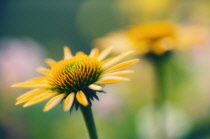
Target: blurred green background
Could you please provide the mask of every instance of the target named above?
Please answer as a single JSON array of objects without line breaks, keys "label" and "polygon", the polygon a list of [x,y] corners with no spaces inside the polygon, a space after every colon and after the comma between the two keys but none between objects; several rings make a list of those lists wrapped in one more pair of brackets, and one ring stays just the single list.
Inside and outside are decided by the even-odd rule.
[{"label": "blurred green background", "polygon": [[[122,30],[137,24],[162,20],[168,20],[180,24],[198,24],[204,27],[208,32],[210,23],[209,15],[210,11],[210,0],[102,0],[64,0],[60,1],[54,0],[0,0],[0,139],[44,139],[48,138],[55,139],[88,139],[88,135],[80,111],[73,111],[71,114],[63,112],[61,104],[45,114],[42,111],[45,102],[26,108],[19,106],[15,106],[15,98],[28,90],[22,89],[10,88],[10,85],[39,75],[36,71],[36,67],[45,66],[44,59],[51,58],[58,60],[63,59],[63,46],[67,45],[71,48],[72,52],[83,51],[88,54],[92,48],[94,40],[104,36],[111,32]],[[164,71],[166,79],[165,86],[167,93],[167,103],[166,107],[167,113],[166,121],[167,139],[210,139],[210,133],[210,68],[210,36],[207,32],[205,42],[188,51],[176,52],[165,66]],[[142,58],[140,62],[130,68],[136,72],[128,77],[133,80],[113,85],[108,85],[104,88],[107,94],[99,94],[100,101],[94,101],[92,109],[93,109],[96,124],[100,139],[158,139],[153,134],[155,131],[155,125],[151,122],[153,118],[153,110],[152,106],[155,87],[154,71],[150,62]]]}]

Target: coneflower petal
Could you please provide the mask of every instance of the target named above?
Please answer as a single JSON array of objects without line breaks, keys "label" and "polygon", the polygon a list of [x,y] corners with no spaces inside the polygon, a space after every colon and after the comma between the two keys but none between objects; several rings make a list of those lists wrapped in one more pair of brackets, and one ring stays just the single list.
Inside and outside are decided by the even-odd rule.
[{"label": "coneflower petal", "polygon": [[43,92],[47,90],[45,89],[35,89],[31,90],[21,95],[17,98],[15,99],[18,100],[28,96],[38,92]]},{"label": "coneflower petal", "polygon": [[48,101],[43,110],[44,112],[48,111],[54,107],[60,102],[61,102],[61,100],[67,95],[64,93],[62,94],[61,94],[52,98],[52,99]]},{"label": "coneflower petal", "polygon": [[124,71],[111,72],[102,74],[101,77],[112,76],[120,76],[133,73],[135,72],[132,70],[126,70]]},{"label": "coneflower petal", "polygon": [[88,88],[96,91],[99,91],[103,89],[103,87],[95,84],[92,84],[88,86]]},{"label": "coneflower petal", "polygon": [[71,92],[73,93],[71,93],[65,98],[64,103],[64,111],[69,111],[72,106],[73,102],[74,102],[75,94],[76,93]]},{"label": "coneflower petal", "polygon": [[49,75],[50,71],[49,69],[42,67],[38,67],[37,70],[38,72],[44,74],[45,75]]},{"label": "coneflower petal", "polygon": [[91,50],[90,56],[93,57],[98,57],[99,53],[99,50],[96,48],[95,48]]},{"label": "coneflower petal", "polygon": [[122,81],[128,81],[129,79],[124,77],[114,76],[106,76],[108,77],[104,77],[100,79],[100,80],[95,83],[96,84],[109,84],[116,83]]},{"label": "coneflower petal", "polygon": [[64,48],[64,59],[68,59],[72,57],[71,51],[70,48],[69,49],[66,45]]},{"label": "coneflower petal", "polygon": [[35,97],[41,94],[42,93],[46,92],[46,90],[44,89],[36,89],[32,90],[18,97],[17,100],[18,100],[15,105],[17,105],[25,102],[33,98],[34,97]]},{"label": "coneflower petal", "polygon": [[54,92],[50,90],[37,96],[33,98],[23,105],[23,107],[27,107],[41,102],[54,96],[58,95],[58,93],[56,92]]},{"label": "coneflower petal", "polygon": [[101,52],[98,57],[99,60],[104,60],[102,59],[106,58],[107,55],[111,52],[112,48],[113,47],[110,47],[106,49]]},{"label": "coneflower petal", "polygon": [[57,63],[55,60],[49,58],[44,61],[50,66],[50,67]]},{"label": "coneflower petal", "polygon": [[85,95],[82,91],[78,91],[76,94],[76,98],[78,102],[84,106],[87,106],[88,105],[88,101]]},{"label": "coneflower petal", "polygon": [[122,69],[127,67],[139,61],[139,59],[133,59],[135,60],[131,60],[123,62],[112,67],[106,70],[105,73],[114,71]]},{"label": "coneflower petal", "polygon": [[102,68],[105,69],[109,68],[110,67],[119,62],[132,53],[133,53],[133,51],[129,51],[124,53],[123,53],[118,56],[117,56],[103,65]]},{"label": "coneflower petal", "polygon": [[48,84],[43,82],[22,82],[24,83],[20,83],[12,85],[11,87],[22,88],[47,88],[45,89],[51,88],[51,85]]},{"label": "coneflower petal", "polygon": [[49,82],[48,78],[49,79],[47,76],[41,76],[39,77],[33,78],[29,80],[25,81],[28,82],[32,82],[30,83],[35,82]]}]

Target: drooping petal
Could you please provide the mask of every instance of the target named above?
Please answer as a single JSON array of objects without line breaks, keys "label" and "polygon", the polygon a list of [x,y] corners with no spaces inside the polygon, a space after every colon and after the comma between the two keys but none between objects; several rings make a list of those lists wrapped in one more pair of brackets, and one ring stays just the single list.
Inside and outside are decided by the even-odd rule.
[{"label": "drooping petal", "polygon": [[96,48],[95,48],[91,50],[90,56],[93,57],[98,57],[99,53],[99,50]]},{"label": "drooping petal", "polygon": [[41,92],[43,92],[47,90],[45,89],[35,89],[31,90],[23,94],[16,98],[16,100],[18,100],[30,95],[34,93]]},{"label": "drooping petal", "polygon": [[35,82],[49,82],[48,77],[46,76],[42,76],[34,78],[33,78],[25,82],[29,82],[27,83],[32,82],[30,83]]},{"label": "drooping petal", "polygon": [[117,57],[115,56],[111,56],[113,57],[110,57],[102,61],[102,65],[103,65],[111,61],[115,58]]},{"label": "drooping petal", "polygon": [[118,56],[117,56],[103,65],[102,68],[105,69],[109,68],[110,67],[119,62],[132,53],[133,53],[133,51],[129,51],[124,53],[123,53]]},{"label": "drooping petal", "polygon": [[44,61],[50,66],[50,67],[57,63],[55,60],[49,58]]},{"label": "drooping petal", "polygon": [[48,79],[48,77],[44,76],[40,76],[42,77],[37,77],[26,81],[24,82],[15,84],[10,87],[14,87],[23,88],[21,87],[26,88],[37,88],[35,87],[39,88],[39,87],[36,86],[40,85],[40,89],[41,87],[42,89],[45,85],[47,86],[49,86],[45,84],[49,84],[50,83]]},{"label": "drooping petal", "polygon": [[38,67],[37,70],[38,72],[44,74],[45,75],[49,75],[50,71],[49,69],[42,67]]},{"label": "drooping petal", "polygon": [[85,95],[82,91],[78,91],[76,94],[76,98],[78,102],[84,106],[87,106],[88,105],[88,101]]},{"label": "drooping petal", "polygon": [[111,52],[112,48],[113,47],[110,47],[104,50],[99,54],[98,59],[102,61],[105,57],[106,58],[107,55]]},{"label": "drooping petal", "polygon": [[47,91],[44,89],[34,89],[22,95],[17,98],[17,101],[15,105],[17,105],[25,102],[31,99],[36,96],[41,95],[39,94],[43,93]]},{"label": "drooping petal", "polygon": [[45,88],[46,89],[51,88],[51,85],[43,82],[22,82],[24,83],[20,83],[12,85],[11,87],[22,88]]},{"label": "drooping petal", "polygon": [[62,94],[61,94],[52,98],[52,99],[48,101],[43,110],[44,112],[48,111],[58,104],[60,101],[61,103],[61,100],[67,95],[64,93]]},{"label": "drooping petal", "polygon": [[71,51],[70,48],[69,49],[66,45],[64,48],[64,59],[68,59],[72,57]]},{"label": "drooping petal", "polygon": [[69,111],[72,106],[73,102],[74,102],[75,94],[76,93],[71,92],[73,93],[71,93],[65,98],[64,103],[64,111]]},{"label": "drooping petal", "polygon": [[54,92],[50,90],[37,96],[33,98],[23,105],[23,107],[27,107],[41,102],[54,96],[58,95],[58,93],[56,92]]},{"label": "drooping petal", "polygon": [[88,88],[96,91],[99,91],[103,89],[103,87],[95,84],[92,84],[88,86]]},{"label": "drooping petal", "polygon": [[109,84],[116,83],[122,81],[128,81],[129,79],[124,77],[114,76],[106,76],[108,77],[104,77],[100,79],[100,80],[95,83],[98,84]]},{"label": "drooping petal", "polygon": [[122,69],[127,67],[139,61],[139,59],[133,59],[135,60],[131,60],[123,62],[112,67],[106,70],[105,73],[114,71]]},{"label": "drooping petal", "polygon": [[111,76],[120,76],[132,73],[134,73],[134,71],[130,70],[124,70],[126,71],[121,71],[113,72],[105,73],[101,75],[102,77]]}]

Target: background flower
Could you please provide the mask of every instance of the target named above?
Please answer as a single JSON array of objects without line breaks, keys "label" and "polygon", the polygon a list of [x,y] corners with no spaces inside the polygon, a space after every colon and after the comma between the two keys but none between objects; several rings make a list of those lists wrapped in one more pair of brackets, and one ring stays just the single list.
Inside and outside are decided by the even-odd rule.
[{"label": "background flower", "polygon": [[107,45],[115,46],[116,51],[119,51],[119,48],[124,48],[120,50],[132,48],[136,50],[140,55],[144,55],[150,53],[152,53],[156,55],[161,55],[169,51],[185,50],[191,48],[196,45],[204,43],[207,39],[208,33],[206,30],[208,29],[203,26],[199,25],[177,25],[169,21],[158,21],[160,22],[155,22],[144,24],[136,25],[124,30],[124,31],[115,32],[111,33],[104,37],[99,38],[95,40],[95,46],[104,47]]}]

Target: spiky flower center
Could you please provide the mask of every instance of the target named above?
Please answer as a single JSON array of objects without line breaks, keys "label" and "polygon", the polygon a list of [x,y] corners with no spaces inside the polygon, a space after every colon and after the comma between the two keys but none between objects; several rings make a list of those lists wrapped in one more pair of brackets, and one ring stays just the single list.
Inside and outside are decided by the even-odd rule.
[{"label": "spiky flower center", "polygon": [[52,90],[55,90],[61,93],[67,93],[76,92],[80,90],[85,90],[91,84],[97,81],[102,72],[100,62],[97,58],[88,56],[86,55],[82,55],[78,56],[75,56],[69,59],[63,60],[59,62],[52,67],[50,72],[51,72],[52,77],[51,78],[52,86],[53,86]]}]

